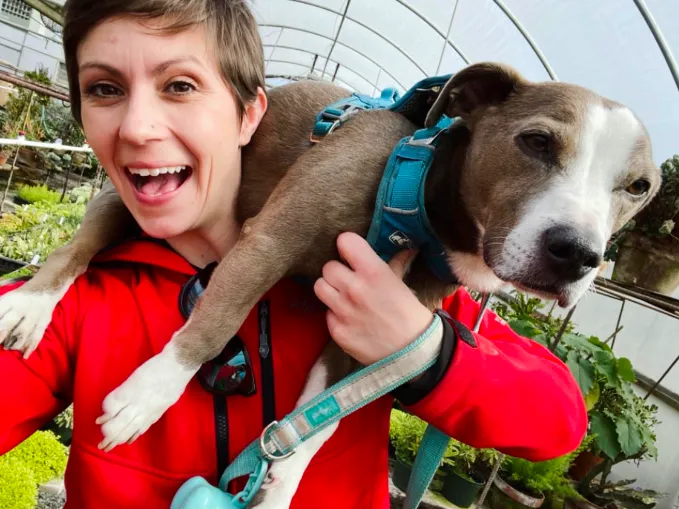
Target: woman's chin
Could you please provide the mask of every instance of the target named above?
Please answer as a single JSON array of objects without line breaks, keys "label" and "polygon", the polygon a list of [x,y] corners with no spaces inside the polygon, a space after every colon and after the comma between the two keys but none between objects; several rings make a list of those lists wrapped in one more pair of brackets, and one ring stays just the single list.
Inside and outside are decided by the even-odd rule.
[{"label": "woman's chin", "polygon": [[175,217],[164,217],[162,218],[137,218],[137,222],[145,233],[150,236],[157,239],[168,239],[176,237],[184,233],[189,230],[190,226],[186,223],[185,218],[180,219]]}]

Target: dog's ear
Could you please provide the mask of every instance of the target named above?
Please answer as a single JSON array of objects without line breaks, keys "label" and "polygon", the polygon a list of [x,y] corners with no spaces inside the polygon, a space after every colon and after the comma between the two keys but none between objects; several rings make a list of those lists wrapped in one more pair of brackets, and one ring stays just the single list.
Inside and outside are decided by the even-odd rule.
[{"label": "dog's ear", "polygon": [[432,106],[425,121],[425,127],[433,127],[444,113],[451,118],[459,117],[467,118],[478,108],[500,103],[506,99],[509,95],[526,82],[517,71],[508,66],[494,63],[479,63],[467,67],[451,77],[439,94],[438,98]]}]

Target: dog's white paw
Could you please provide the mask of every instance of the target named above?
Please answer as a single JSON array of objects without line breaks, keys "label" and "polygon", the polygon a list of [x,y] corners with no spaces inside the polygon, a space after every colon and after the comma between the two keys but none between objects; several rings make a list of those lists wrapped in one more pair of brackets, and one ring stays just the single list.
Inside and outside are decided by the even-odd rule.
[{"label": "dog's white paw", "polygon": [[70,281],[65,287],[52,291],[44,291],[36,292],[19,288],[0,297],[0,344],[6,348],[21,351],[26,359],[37,348],[51,320],[54,309],[70,286]]},{"label": "dog's white paw", "polygon": [[179,399],[196,370],[190,370],[178,363],[174,354],[174,347],[170,342],[161,353],[153,357],[139,367],[124,383],[109,394],[103,402],[104,415],[98,418],[96,424],[102,424],[102,433],[104,437],[99,447],[107,452],[122,443],[131,443],[144,433]]}]

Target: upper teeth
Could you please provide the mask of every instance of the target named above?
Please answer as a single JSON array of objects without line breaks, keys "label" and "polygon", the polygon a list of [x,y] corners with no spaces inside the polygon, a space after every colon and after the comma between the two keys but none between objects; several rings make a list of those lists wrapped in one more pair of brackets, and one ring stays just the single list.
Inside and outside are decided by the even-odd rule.
[{"label": "upper teeth", "polygon": [[187,168],[184,166],[176,166],[174,167],[148,168],[129,168],[130,173],[141,176],[157,176],[161,174],[171,173],[177,173]]}]

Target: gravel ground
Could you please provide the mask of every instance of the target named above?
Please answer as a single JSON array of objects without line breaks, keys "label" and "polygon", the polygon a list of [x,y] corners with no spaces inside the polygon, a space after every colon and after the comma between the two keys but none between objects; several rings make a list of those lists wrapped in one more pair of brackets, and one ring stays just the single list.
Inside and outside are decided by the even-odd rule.
[{"label": "gravel ground", "polygon": [[59,494],[57,495],[48,493],[40,492],[38,496],[38,502],[35,509],[62,509],[65,503],[65,494]]}]

